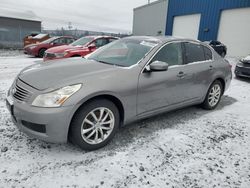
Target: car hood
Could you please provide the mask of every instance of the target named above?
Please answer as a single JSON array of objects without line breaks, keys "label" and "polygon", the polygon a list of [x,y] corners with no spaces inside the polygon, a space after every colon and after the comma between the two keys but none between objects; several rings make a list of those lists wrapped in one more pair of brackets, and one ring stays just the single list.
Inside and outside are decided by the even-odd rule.
[{"label": "car hood", "polygon": [[62,53],[66,51],[67,50],[72,50],[77,49],[77,47],[68,45],[61,45],[63,46],[59,46],[51,48],[46,51],[49,53]]},{"label": "car hood", "polygon": [[85,77],[98,75],[98,74],[111,71],[114,71],[114,69],[118,69],[118,67],[111,65],[100,63],[92,60],[88,60],[83,58],[70,58],[70,59],[50,61],[47,63],[41,63],[34,65],[28,67],[22,70],[18,77],[23,81],[34,88],[40,90],[44,90],[50,88],[57,88],[62,85],[69,84],[73,84],[83,82]]},{"label": "car hood", "polygon": [[29,48],[35,46],[37,46],[39,43],[37,44],[33,44],[27,45],[23,48]]},{"label": "car hood", "polygon": [[241,59],[241,62],[246,63],[250,63],[250,55],[246,57]]}]

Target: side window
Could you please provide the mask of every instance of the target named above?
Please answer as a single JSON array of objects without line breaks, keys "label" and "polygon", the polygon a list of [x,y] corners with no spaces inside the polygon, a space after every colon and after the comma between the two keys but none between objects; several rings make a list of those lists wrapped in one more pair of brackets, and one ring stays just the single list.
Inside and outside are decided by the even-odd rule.
[{"label": "side window", "polygon": [[54,39],[53,43],[58,44],[64,44],[65,42],[64,38],[59,38],[55,40]]},{"label": "side window", "polygon": [[70,44],[70,43],[74,42],[74,39],[70,38],[66,38],[66,44]]},{"label": "side window", "polygon": [[187,64],[190,63],[202,61],[205,61],[203,46],[202,46],[198,44],[188,43],[184,43],[185,47],[185,52],[186,62]]},{"label": "side window", "polygon": [[98,48],[107,44],[108,42],[108,40],[103,38],[95,40],[95,44],[97,48]]},{"label": "side window", "polygon": [[182,51],[181,43],[170,43],[172,44],[168,44],[161,49],[154,57],[152,61],[161,61],[165,62],[169,64],[169,66],[176,65],[181,65],[183,64]]},{"label": "side window", "polygon": [[205,56],[205,60],[211,60],[212,58],[212,53],[210,49],[204,46],[203,47]]}]

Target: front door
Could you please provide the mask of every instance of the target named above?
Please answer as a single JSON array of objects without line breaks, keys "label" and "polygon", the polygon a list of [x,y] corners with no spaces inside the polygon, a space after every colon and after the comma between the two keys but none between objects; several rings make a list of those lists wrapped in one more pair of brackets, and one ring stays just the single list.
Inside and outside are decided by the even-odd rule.
[{"label": "front door", "polygon": [[189,86],[192,75],[187,74],[184,70],[183,59],[182,44],[178,42],[174,42],[166,45],[154,56],[151,62],[158,61],[163,61],[168,63],[169,67],[167,71],[157,72],[142,72],[139,77],[138,89],[137,108],[137,113],[139,116],[145,113],[150,113],[176,105],[187,100],[188,92],[190,92]]}]

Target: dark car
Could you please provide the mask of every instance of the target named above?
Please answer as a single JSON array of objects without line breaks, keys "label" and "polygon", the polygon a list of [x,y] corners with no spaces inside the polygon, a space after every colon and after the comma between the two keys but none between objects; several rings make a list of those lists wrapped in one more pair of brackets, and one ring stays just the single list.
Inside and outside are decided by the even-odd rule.
[{"label": "dark car", "polygon": [[44,55],[44,53],[47,49],[58,46],[65,45],[69,44],[75,41],[75,39],[73,37],[69,36],[61,36],[59,37],[53,37],[40,43],[36,44],[29,45],[25,47],[24,48],[24,53],[30,55],[37,57],[43,57]]},{"label": "dark car", "polygon": [[213,40],[211,41],[206,41],[206,43],[210,45],[220,56],[224,58],[226,56],[227,52],[227,47],[222,43],[219,41]]},{"label": "dark car", "polygon": [[250,78],[250,55],[240,60],[237,64],[235,69],[235,73],[236,77],[245,77]]}]

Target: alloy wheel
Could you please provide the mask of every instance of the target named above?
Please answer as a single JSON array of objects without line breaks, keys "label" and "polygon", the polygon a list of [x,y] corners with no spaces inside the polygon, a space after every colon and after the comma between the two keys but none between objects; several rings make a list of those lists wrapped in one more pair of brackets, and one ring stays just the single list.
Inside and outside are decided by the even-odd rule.
[{"label": "alloy wheel", "polygon": [[209,93],[208,100],[209,105],[212,107],[216,106],[220,99],[221,93],[221,88],[219,84],[215,84],[211,89]]},{"label": "alloy wheel", "polygon": [[115,118],[113,112],[109,109],[104,107],[100,107],[95,109],[94,109],[90,112],[87,115],[84,119],[81,126],[81,135],[83,140],[89,144],[93,144],[92,145],[101,143],[108,138],[110,134],[111,134],[114,128],[115,122]]}]

